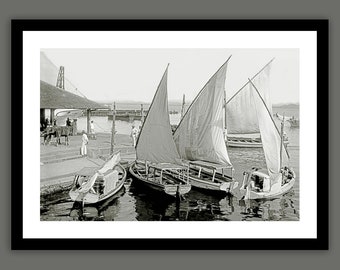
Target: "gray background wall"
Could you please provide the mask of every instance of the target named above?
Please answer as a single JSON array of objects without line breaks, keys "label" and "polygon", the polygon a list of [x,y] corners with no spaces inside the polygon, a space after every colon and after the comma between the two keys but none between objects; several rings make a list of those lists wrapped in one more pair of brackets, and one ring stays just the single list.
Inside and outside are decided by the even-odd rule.
[{"label": "gray background wall", "polygon": [[[240,269],[282,269],[304,267],[308,269],[334,269],[338,267],[337,258],[339,251],[339,236],[340,220],[338,207],[339,203],[339,182],[335,176],[336,155],[339,151],[339,143],[335,142],[339,135],[339,121],[335,121],[340,108],[337,104],[339,100],[339,83],[335,76],[339,71],[340,25],[339,2],[327,0],[320,1],[314,0],[290,0],[278,1],[254,0],[230,1],[212,0],[208,1],[200,0],[176,0],[166,1],[156,0],[94,1],[86,0],[80,1],[60,0],[56,1],[36,0],[2,0],[0,6],[0,86],[1,100],[0,112],[2,123],[1,142],[1,178],[0,199],[1,215],[0,222],[1,228],[0,253],[2,269],[55,269],[69,268],[86,269],[106,267],[110,269],[126,268],[171,269],[175,268],[202,269],[225,269],[234,267]],[[81,18],[144,19],[148,18],[159,19],[174,19],[178,18],[205,19],[330,19],[330,182],[330,251],[324,251],[178,251],[85,251],[10,251],[10,181],[11,177],[10,166],[10,158],[11,154],[19,157],[18,153],[11,153],[10,145],[11,139],[9,128],[11,124],[10,105],[10,51],[11,47],[10,38],[10,20],[19,18],[46,19]],[[11,123],[15,125],[15,118]]]}]

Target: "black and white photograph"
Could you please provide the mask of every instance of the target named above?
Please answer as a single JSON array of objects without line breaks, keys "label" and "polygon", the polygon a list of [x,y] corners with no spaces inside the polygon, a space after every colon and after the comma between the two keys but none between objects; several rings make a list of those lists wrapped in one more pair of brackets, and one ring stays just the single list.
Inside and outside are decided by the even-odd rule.
[{"label": "black and white photograph", "polygon": [[295,49],[225,49],[43,49],[40,55],[40,108],[41,144],[40,148],[41,220],[166,221],[210,221],[214,220],[235,221],[290,221],[299,220],[299,50]]},{"label": "black and white photograph", "polygon": [[[317,61],[319,52],[317,31],[292,30],[288,31],[234,31],[217,29],[209,31],[172,30],[162,31],[159,26],[153,32],[147,26],[145,30],[134,31],[125,27],[118,31],[47,31],[22,31],[23,157],[22,239],[118,239],[122,241],[126,239],[225,239],[318,239],[318,212],[320,207],[317,172],[317,117],[319,113],[319,67],[322,63]],[[213,29],[216,22],[210,22]]]}]

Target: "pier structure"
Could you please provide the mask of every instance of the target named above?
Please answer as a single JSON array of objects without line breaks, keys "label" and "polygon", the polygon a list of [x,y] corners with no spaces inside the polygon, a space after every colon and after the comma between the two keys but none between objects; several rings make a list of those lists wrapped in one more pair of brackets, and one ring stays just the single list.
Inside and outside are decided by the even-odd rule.
[{"label": "pier structure", "polygon": [[54,113],[56,109],[80,109],[86,111],[87,121],[87,133],[90,134],[90,126],[91,112],[92,112],[98,109],[106,109],[103,105],[90,100],[79,96],[57,87],[43,81],[40,81],[40,124],[44,123],[46,116],[46,112],[49,111],[49,122],[52,126],[54,122]]}]

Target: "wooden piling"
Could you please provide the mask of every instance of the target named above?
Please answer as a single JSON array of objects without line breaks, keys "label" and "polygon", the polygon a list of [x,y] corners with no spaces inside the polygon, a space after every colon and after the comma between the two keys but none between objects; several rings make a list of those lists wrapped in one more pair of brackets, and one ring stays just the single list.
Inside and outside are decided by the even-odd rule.
[{"label": "wooden piling", "polygon": [[141,104],[141,121],[142,125],[144,121],[144,115],[143,104]]},{"label": "wooden piling", "polygon": [[110,154],[113,154],[114,142],[115,130],[115,126],[116,110],[116,106],[114,101],[113,105],[112,112],[113,119],[112,117],[112,126],[111,143],[111,147]]},{"label": "wooden piling", "polygon": [[185,94],[183,94],[183,97],[181,111],[181,119],[182,119],[185,113]]},{"label": "wooden piling", "polygon": [[86,110],[87,118],[87,134],[90,134],[90,113],[91,113],[90,109],[88,109]]}]

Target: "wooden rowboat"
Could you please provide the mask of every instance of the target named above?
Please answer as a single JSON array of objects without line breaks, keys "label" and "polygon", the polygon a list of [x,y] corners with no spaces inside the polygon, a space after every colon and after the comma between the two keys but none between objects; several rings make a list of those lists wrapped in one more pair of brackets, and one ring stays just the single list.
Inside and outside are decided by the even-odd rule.
[{"label": "wooden rowboat", "polygon": [[76,173],[72,187],[69,193],[69,195],[73,201],[80,201],[86,204],[93,204],[101,202],[113,196],[119,192],[123,188],[127,173],[123,166],[119,164],[120,158],[120,153],[116,154],[111,156],[109,160],[99,169],[86,167]]},{"label": "wooden rowboat", "polygon": [[134,178],[148,187],[152,189],[174,197],[186,194],[191,190],[191,186],[188,182],[188,177],[186,168],[182,166],[171,164],[161,163],[153,164],[147,164],[140,162],[136,161],[130,166],[129,171]]}]

